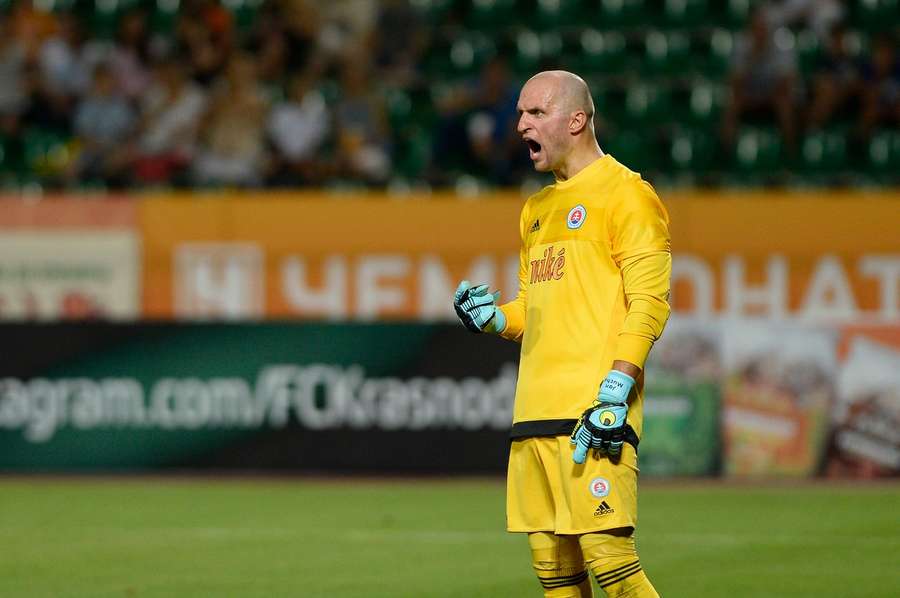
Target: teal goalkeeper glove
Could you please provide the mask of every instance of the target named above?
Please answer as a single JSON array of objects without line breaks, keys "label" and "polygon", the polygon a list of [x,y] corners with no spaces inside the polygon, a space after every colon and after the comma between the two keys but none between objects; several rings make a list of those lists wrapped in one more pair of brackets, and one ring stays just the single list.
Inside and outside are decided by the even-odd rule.
[{"label": "teal goalkeeper glove", "polygon": [[506,327],[506,320],[502,311],[496,307],[496,302],[499,298],[501,292],[489,293],[487,285],[470,286],[469,281],[464,280],[459,284],[454,295],[453,306],[460,321],[468,330],[474,333],[489,332],[500,332]]},{"label": "teal goalkeeper glove", "polygon": [[621,452],[626,430],[627,400],[635,381],[631,376],[617,370],[611,370],[602,383],[596,400],[582,415],[571,435],[570,442],[576,446],[573,456],[574,463],[583,464],[590,448],[601,453],[605,453],[612,457],[618,456]]}]

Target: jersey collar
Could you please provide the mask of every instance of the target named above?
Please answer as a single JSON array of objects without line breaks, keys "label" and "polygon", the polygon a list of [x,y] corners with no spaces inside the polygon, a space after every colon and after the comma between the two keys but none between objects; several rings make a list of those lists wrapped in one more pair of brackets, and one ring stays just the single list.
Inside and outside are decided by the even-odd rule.
[{"label": "jersey collar", "polygon": [[589,164],[573,176],[564,181],[556,180],[554,187],[560,190],[571,187],[580,181],[590,177],[592,173],[601,171],[606,167],[613,162],[612,156],[607,153]]}]

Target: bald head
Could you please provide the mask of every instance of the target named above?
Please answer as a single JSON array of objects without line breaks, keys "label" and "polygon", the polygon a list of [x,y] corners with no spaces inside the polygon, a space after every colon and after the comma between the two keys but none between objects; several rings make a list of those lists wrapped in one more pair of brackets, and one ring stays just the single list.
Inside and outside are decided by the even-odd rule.
[{"label": "bald head", "polygon": [[579,168],[602,155],[594,133],[593,121],[594,105],[587,85],[582,78],[570,72],[556,70],[539,73],[527,81],[520,94],[517,106],[519,117],[517,130],[529,148],[529,154],[536,170],[541,172],[552,171],[561,179],[565,179],[574,168]]},{"label": "bald head", "polygon": [[560,70],[554,70],[540,72],[529,79],[526,85],[534,83],[546,88],[548,92],[552,94],[553,100],[559,108],[567,112],[582,111],[586,114],[589,120],[593,118],[594,112],[594,104],[587,84],[581,77],[571,72]]}]

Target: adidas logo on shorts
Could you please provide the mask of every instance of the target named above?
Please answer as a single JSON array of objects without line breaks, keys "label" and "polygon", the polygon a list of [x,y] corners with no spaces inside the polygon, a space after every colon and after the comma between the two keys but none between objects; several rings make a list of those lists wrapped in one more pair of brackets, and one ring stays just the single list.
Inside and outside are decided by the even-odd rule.
[{"label": "adidas logo on shorts", "polygon": [[595,511],[594,516],[601,516],[610,514],[614,513],[614,509],[610,507],[606,501],[602,501]]}]

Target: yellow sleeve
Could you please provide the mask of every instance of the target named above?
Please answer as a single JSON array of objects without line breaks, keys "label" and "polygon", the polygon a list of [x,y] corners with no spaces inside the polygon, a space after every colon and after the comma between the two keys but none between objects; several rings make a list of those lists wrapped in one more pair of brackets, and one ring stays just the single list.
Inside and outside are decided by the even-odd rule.
[{"label": "yellow sleeve", "polygon": [[631,191],[620,195],[620,200],[613,208],[610,214],[610,225],[612,254],[621,272],[627,307],[627,313],[619,335],[614,359],[626,361],[643,368],[651,347],[661,334],[670,313],[669,299],[671,268],[671,245],[668,227],[668,216],[661,202],[649,184],[642,182]]},{"label": "yellow sleeve", "polygon": [[511,301],[499,307],[506,318],[506,327],[498,334],[506,339],[521,343],[525,328],[525,318],[527,302],[528,274],[528,253],[525,244],[525,234],[526,210],[524,207],[520,219],[520,234],[521,238],[519,276],[519,288],[516,297]]}]

